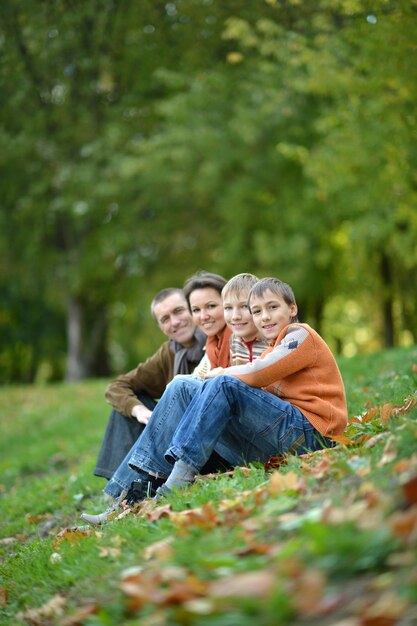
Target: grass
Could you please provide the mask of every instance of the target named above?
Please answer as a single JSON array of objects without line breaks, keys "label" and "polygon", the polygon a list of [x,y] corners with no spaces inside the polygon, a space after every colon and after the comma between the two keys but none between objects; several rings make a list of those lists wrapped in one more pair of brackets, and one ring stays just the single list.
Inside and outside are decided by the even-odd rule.
[{"label": "grass", "polygon": [[333,450],[291,459],[267,472],[263,466],[237,469],[233,474],[198,480],[190,490],[167,497],[159,506],[147,506],[97,530],[78,527],[80,511],[99,507],[103,480],[91,475],[109,411],[103,399],[105,380],[71,385],[59,384],[40,387],[6,387],[0,389],[0,559],[0,625],[32,624],[46,626],[168,625],[201,626],[291,625],[408,626],[417,623],[417,410],[415,406],[417,348],[389,350],[339,361],[346,386],[350,418],[362,416],[362,420],[353,419],[346,433],[350,439]]}]

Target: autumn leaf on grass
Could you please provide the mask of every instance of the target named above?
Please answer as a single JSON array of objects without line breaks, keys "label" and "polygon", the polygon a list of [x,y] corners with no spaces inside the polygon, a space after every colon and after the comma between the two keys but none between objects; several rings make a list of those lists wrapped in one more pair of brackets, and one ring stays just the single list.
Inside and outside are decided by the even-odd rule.
[{"label": "autumn leaf on grass", "polygon": [[174,525],[184,528],[191,526],[208,529],[213,528],[219,524],[219,519],[217,514],[213,509],[210,503],[206,503],[201,507],[183,511],[177,513],[171,512],[170,514],[170,518]]},{"label": "autumn leaf on grass", "polygon": [[45,623],[56,623],[56,620],[63,614],[66,603],[66,598],[58,593],[42,606],[36,609],[30,608],[23,612],[17,614],[16,618],[23,621],[28,621],[29,623],[41,625]]},{"label": "autumn leaf on grass", "polygon": [[362,605],[357,607],[360,612],[360,626],[395,626],[405,615],[409,605],[407,601],[391,591],[386,591],[374,601],[363,600]]},{"label": "autumn leaf on grass", "polygon": [[413,476],[405,481],[402,485],[402,489],[406,500],[407,505],[417,505],[417,476]]},{"label": "autumn leaf on grass", "polygon": [[121,590],[127,597],[127,606],[130,611],[138,611],[144,606],[149,603],[153,603],[160,604],[163,598],[163,592],[159,589],[160,581],[160,577],[158,573],[146,574],[140,566],[135,568],[130,568],[122,573],[122,577],[119,585]]},{"label": "autumn leaf on grass", "polygon": [[8,590],[6,589],[0,589],[0,607],[6,605],[8,601]]},{"label": "autumn leaf on grass", "polygon": [[291,471],[285,474],[280,473],[279,471],[275,471],[270,477],[269,486],[269,490],[271,494],[275,494],[287,491],[299,491],[301,486],[301,482],[300,478],[296,473]]},{"label": "autumn leaf on grass", "polygon": [[117,547],[98,546],[99,553],[99,557],[102,558],[116,558],[120,556],[121,554],[121,549]]},{"label": "autumn leaf on grass", "polygon": [[172,510],[172,508],[170,504],[165,505],[154,508],[154,502],[151,502],[149,508],[146,506],[146,502],[145,500],[144,507],[137,513],[141,516],[145,516],[150,522],[158,521],[160,518],[169,516]]},{"label": "autumn leaf on grass", "polygon": [[318,570],[304,569],[299,572],[291,581],[289,591],[291,595],[293,603],[298,614],[305,616],[312,616],[320,614],[323,609],[322,600],[324,595],[326,583],[326,579],[323,573]]},{"label": "autumn leaf on grass", "polygon": [[159,541],[155,542],[148,546],[143,550],[143,559],[148,560],[154,558],[164,560],[168,559],[172,556],[174,551],[172,546],[173,536],[169,536]]},{"label": "autumn leaf on grass", "polygon": [[216,598],[230,598],[234,597],[247,598],[263,598],[267,597],[271,594],[276,578],[276,573],[269,569],[239,573],[229,577],[220,579],[214,582],[209,585],[209,596]]},{"label": "autumn leaf on grass", "polygon": [[28,523],[31,524],[37,524],[44,520],[48,519],[51,517],[51,513],[47,513],[43,514],[35,515],[28,513],[25,517]]},{"label": "autumn leaf on grass", "polygon": [[417,543],[417,505],[415,505],[405,511],[399,511],[393,514],[389,520],[390,526],[394,535],[409,539],[413,543]]},{"label": "autumn leaf on grass", "polygon": [[83,626],[87,621],[88,617],[92,615],[96,615],[99,611],[100,607],[95,604],[92,604],[79,608],[75,613],[61,621],[60,620],[59,626]]},{"label": "autumn leaf on grass", "polygon": [[55,549],[59,548],[60,543],[65,540],[71,543],[78,541],[90,535],[90,530],[82,530],[78,528],[65,528],[57,535],[53,544]]}]

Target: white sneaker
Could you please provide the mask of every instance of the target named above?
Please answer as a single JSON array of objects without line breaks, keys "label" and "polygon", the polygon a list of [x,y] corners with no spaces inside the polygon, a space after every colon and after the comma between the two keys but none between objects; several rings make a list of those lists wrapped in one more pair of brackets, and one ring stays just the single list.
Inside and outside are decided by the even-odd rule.
[{"label": "white sneaker", "polygon": [[124,490],[119,497],[113,500],[109,507],[103,512],[98,514],[92,514],[84,513],[80,516],[83,521],[85,521],[91,525],[99,525],[103,523],[108,522],[116,518],[120,514],[121,504],[126,497],[127,491],[128,490]]}]

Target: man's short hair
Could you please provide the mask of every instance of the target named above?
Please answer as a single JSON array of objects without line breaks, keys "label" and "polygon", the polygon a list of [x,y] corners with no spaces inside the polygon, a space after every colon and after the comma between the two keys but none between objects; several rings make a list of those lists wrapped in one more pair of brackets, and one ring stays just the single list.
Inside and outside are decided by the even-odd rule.
[{"label": "man's short hair", "polygon": [[183,300],[187,303],[183,290],[180,288],[176,288],[170,287],[172,288],[167,288],[163,289],[156,294],[151,303],[151,314],[155,321],[158,322],[155,312],[155,306],[161,302],[165,300],[172,295],[176,294],[180,295]]}]

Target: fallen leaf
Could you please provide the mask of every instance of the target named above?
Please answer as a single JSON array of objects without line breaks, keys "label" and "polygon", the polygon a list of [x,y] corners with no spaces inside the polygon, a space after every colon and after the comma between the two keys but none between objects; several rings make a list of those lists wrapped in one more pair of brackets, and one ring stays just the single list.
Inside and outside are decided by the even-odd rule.
[{"label": "fallen leaf", "polygon": [[61,621],[59,626],[83,626],[89,616],[94,615],[98,613],[100,607],[95,604],[91,604],[77,610],[75,613]]},{"label": "fallen leaf", "polygon": [[406,501],[408,505],[412,505],[417,504],[417,476],[413,476],[413,477],[409,479],[404,483],[402,485],[402,489],[405,496]]},{"label": "fallen leaf", "polygon": [[318,570],[306,569],[292,581],[292,596],[295,607],[298,613],[304,616],[312,616],[321,612],[321,602],[324,592],[326,583],[326,579],[323,573]]},{"label": "fallen leaf", "polygon": [[6,589],[0,589],[0,606],[5,606],[8,602],[8,590]]},{"label": "fallen leaf", "polygon": [[275,572],[267,569],[263,570],[239,573],[226,579],[215,580],[209,587],[209,595],[216,598],[241,597],[247,597],[262,598],[266,597],[271,593],[276,577]]},{"label": "fallen leaf", "polygon": [[387,426],[392,415],[393,408],[391,403],[386,403],[380,407],[380,419],[381,423],[385,426]]},{"label": "fallen leaf", "polygon": [[54,543],[54,548],[57,548],[61,542],[65,540],[71,543],[78,541],[86,537],[90,534],[90,530],[84,530],[77,528],[64,528],[56,537]]},{"label": "fallen leaf", "polygon": [[47,620],[49,621],[60,617],[63,613],[66,603],[66,598],[58,593],[42,606],[36,609],[34,608],[30,608],[25,611],[17,614],[16,617],[23,621],[28,621],[34,624],[43,624]]},{"label": "fallen leaf", "polygon": [[280,473],[279,471],[275,471],[270,477],[269,484],[269,492],[272,494],[276,494],[285,491],[293,490],[298,491],[300,484],[300,478],[296,473],[291,471],[285,474]]},{"label": "fallen leaf", "polygon": [[37,524],[44,520],[48,519],[51,517],[51,513],[50,513],[35,515],[28,513],[25,517],[28,523],[31,524]]},{"label": "fallen leaf", "polygon": [[173,536],[169,536],[146,547],[143,552],[143,558],[146,560],[153,558],[164,560],[170,558],[173,554],[173,550],[172,546]]},{"label": "fallen leaf", "polygon": [[167,505],[160,506],[151,510],[147,512],[146,511],[146,516],[149,521],[153,522],[165,517],[169,516],[169,515],[172,510],[172,509],[171,505],[167,504]]},{"label": "fallen leaf", "polygon": [[417,507],[415,504],[413,507],[407,510],[394,513],[389,520],[390,526],[392,530],[395,535],[405,537],[409,537],[413,532],[417,531]]},{"label": "fallen leaf", "polygon": [[99,553],[99,557],[102,558],[117,558],[121,553],[121,549],[117,547],[112,547],[98,546]]},{"label": "fallen leaf", "polygon": [[391,591],[385,591],[375,602],[365,607],[361,607],[361,626],[393,626],[398,623],[398,619],[402,617],[408,607],[408,602]]}]

